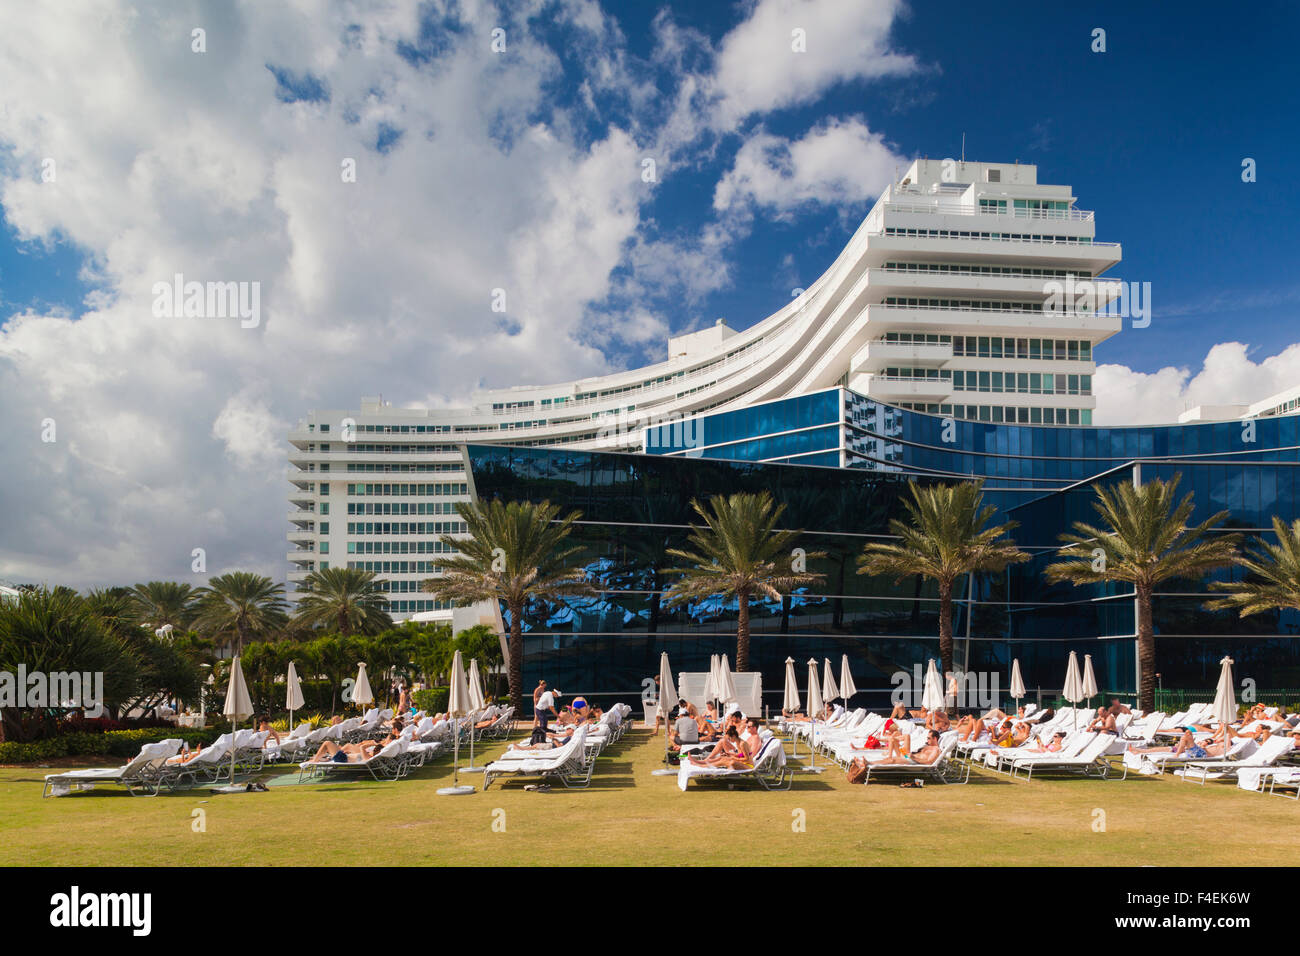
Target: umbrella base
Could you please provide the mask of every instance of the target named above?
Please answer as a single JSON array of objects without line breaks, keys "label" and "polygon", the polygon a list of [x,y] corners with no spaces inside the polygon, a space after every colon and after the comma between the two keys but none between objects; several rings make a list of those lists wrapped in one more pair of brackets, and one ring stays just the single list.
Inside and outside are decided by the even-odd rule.
[{"label": "umbrella base", "polygon": [[660,768],[651,771],[651,775],[658,776],[677,776],[679,771],[667,768]]},{"label": "umbrella base", "polygon": [[464,785],[440,788],[435,792],[439,795],[467,795],[477,792],[473,786]]},{"label": "umbrella base", "polygon": [[821,773],[828,769],[824,766],[803,766],[799,768],[799,772],[806,773]]},{"label": "umbrella base", "polygon": [[483,773],[485,768],[481,766],[475,767],[460,767],[458,773]]}]

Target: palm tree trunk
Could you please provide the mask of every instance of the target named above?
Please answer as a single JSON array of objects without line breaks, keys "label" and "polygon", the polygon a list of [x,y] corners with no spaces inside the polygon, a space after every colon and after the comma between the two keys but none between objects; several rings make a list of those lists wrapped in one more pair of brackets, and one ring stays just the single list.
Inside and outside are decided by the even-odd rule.
[{"label": "palm tree trunk", "polygon": [[511,704],[515,709],[515,715],[523,715],[522,682],[522,604],[511,603],[507,606],[510,617],[510,639],[509,644],[510,658],[508,670]]},{"label": "palm tree trunk", "polygon": [[739,603],[736,660],[736,671],[745,672],[749,670],[750,633],[749,612],[749,593],[738,594]]},{"label": "palm tree trunk", "polygon": [[1137,586],[1136,591],[1137,632],[1138,642],[1137,650],[1139,670],[1138,707],[1147,712],[1154,711],[1155,675],[1155,652],[1151,602],[1153,589],[1149,586]]},{"label": "palm tree trunk", "polygon": [[953,656],[952,613],[952,599],[953,585],[951,580],[939,580],[939,596],[940,600],[939,615],[939,637],[941,673],[946,674],[951,673]]}]

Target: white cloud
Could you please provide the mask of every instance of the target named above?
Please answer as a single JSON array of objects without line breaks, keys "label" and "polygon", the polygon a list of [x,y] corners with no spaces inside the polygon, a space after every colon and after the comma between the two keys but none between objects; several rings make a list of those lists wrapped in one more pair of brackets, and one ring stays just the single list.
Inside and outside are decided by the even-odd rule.
[{"label": "white cloud", "polygon": [[1300,343],[1289,346],[1281,352],[1257,362],[1250,358],[1248,346],[1238,341],[1216,344],[1208,352],[1199,370],[1167,366],[1151,373],[1137,372],[1125,366],[1112,364],[1099,365],[1094,380],[1094,391],[1098,397],[1093,423],[1100,425],[1160,424],[1175,422],[1182,412],[1197,405],[1253,404],[1273,394],[1300,384]]},{"label": "white cloud", "polygon": [[[914,58],[890,49],[889,36],[894,20],[905,7],[900,0],[756,0],[749,4],[749,16],[723,39],[710,91],[718,102],[716,122],[726,129],[748,116],[810,101],[836,84],[855,79],[873,79],[891,75],[905,75],[918,69]],[[805,52],[795,52],[796,31],[803,31]]]},{"label": "white cloud", "polygon": [[[0,457],[9,467],[0,489],[0,576],[84,586],[164,577],[192,580],[190,550],[204,547],[210,574],[236,566],[284,577],[285,426],[311,408],[354,407],[360,395],[381,392],[400,403],[456,404],[477,386],[562,380],[601,373],[669,332],[664,297],[689,302],[728,285],[730,237],[717,221],[678,236],[660,236],[643,214],[658,188],[641,182],[641,158],[654,154],[663,177],[674,164],[715,161],[717,119],[810,100],[835,83],[909,68],[885,46],[896,4],[853,5],[758,3],[715,52],[705,38],[658,15],[655,27],[676,44],[647,63],[634,62],[617,27],[593,1],[440,4],[178,3],[71,2],[0,10],[0,199],[7,222],[25,240],[65,238],[84,250],[101,285],[76,321],[55,313],[0,317],[0,390],[5,410]],[[786,146],[796,182],[761,178],[758,162],[730,187],[737,202],[788,203],[868,189],[853,148],[882,149],[855,120]],[[188,280],[260,282],[262,322],[251,330],[231,319],[154,318],[151,289],[178,273]],[[767,84],[751,57],[796,13],[809,34],[807,60]],[[284,103],[269,65],[328,90],[328,101]],[[578,62],[587,82],[572,102],[556,102],[568,59]],[[676,89],[656,90],[667,61],[677,57]],[[570,42],[557,50],[535,31],[565,29]],[[507,30],[507,53],[490,52],[490,30]],[[194,26],[207,30],[207,53],[190,51]],[[489,310],[498,287],[508,293],[505,319]],[[41,442],[41,421],[57,420],[58,441]],[[56,181],[39,181],[44,157],[57,160]],[[375,149],[383,129],[401,132],[391,149]],[[341,181],[343,160],[356,160],[356,183]]]},{"label": "white cloud", "polygon": [[761,132],[750,137],[739,150],[733,165],[716,186],[713,202],[715,210],[727,211],[750,204],[784,214],[808,202],[836,205],[858,204],[879,194],[906,160],[891,150],[880,134],[873,133],[859,118],[826,122],[794,141]]}]

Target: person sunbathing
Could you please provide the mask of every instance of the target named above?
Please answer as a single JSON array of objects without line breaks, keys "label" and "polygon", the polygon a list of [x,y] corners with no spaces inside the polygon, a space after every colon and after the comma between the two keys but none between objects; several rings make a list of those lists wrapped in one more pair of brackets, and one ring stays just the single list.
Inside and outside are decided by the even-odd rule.
[{"label": "person sunbathing", "polygon": [[277,745],[281,743],[281,739],[278,733],[272,728],[268,719],[263,718],[259,721],[258,728],[258,732],[266,733],[267,737],[264,740],[262,745],[264,749],[273,741]]},{"label": "person sunbathing", "polygon": [[1057,731],[1045,745],[1041,743],[1022,748],[1025,752],[1034,753],[1056,753],[1060,752],[1063,746],[1065,735],[1065,731]]},{"label": "person sunbathing", "polygon": [[1097,732],[1113,734],[1117,733],[1115,714],[1105,707],[1098,707],[1097,715],[1084,729],[1089,732]]},{"label": "person sunbathing", "polygon": [[753,769],[752,755],[746,751],[734,726],[730,726],[709,755],[703,759],[689,755],[686,759],[696,766],[703,766],[736,769]]},{"label": "person sunbathing", "polygon": [[898,720],[905,719],[907,716],[905,705],[900,701],[894,705],[890,715],[890,719]]},{"label": "person sunbathing", "polygon": [[1191,726],[1184,726],[1182,736],[1173,746],[1133,748],[1129,751],[1136,754],[1169,753],[1176,757],[1182,756],[1194,759],[1222,756],[1225,751],[1221,736],[1198,742]]},{"label": "person sunbathing", "polygon": [[181,753],[166,759],[165,763],[169,765],[174,765],[187,763],[199,756],[202,749],[202,745],[196,744],[194,749],[190,750],[187,744]]},{"label": "person sunbathing", "polygon": [[959,740],[975,744],[989,741],[991,737],[990,727],[982,718],[974,718],[969,715],[962,720],[968,722],[963,726],[959,722]]},{"label": "person sunbathing", "polygon": [[339,763],[362,762],[380,751],[383,745],[373,740],[367,740],[352,744],[339,744],[333,741],[326,740],[321,745],[316,753],[308,762],[313,763]]},{"label": "person sunbathing", "polygon": [[928,735],[926,744],[914,753],[908,753],[898,740],[891,740],[889,751],[885,757],[878,761],[876,765],[898,765],[902,764],[931,765],[937,761],[941,752],[941,748],[939,744],[940,735],[937,731],[931,730]]},{"label": "person sunbathing", "polygon": [[942,710],[936,710],[930,714],[926,721],[925,728],[945,732],[951,728],[951,722],[946,712]]}]

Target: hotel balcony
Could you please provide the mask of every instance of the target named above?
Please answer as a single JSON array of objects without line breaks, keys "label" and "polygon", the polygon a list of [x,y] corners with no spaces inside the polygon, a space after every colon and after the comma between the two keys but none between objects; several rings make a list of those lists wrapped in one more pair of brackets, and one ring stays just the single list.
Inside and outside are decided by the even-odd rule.
[{"label": "hotel balcony", "polygon": [[[1051,276],[995,274],[976,272],[940,272],[878,267],[870,269],[868,275],[869,287],[884,295],[895,294],[949,298],[955,295],[970,295],[989,298],[1000,296],[1033,299],[1040,297],[1044,300],[1067,280]],[[1114,276],[1092,278],[1074,278],[1076,284],[1087,281],[1095,283],[1097,304],[1103,305],[1118,298],[1120,280]]]},{"label": "hotel balcony", "polygon": [[935,402],[947,400],[953,393],[951,379],[890,376],[874,373],[864,373],[852,377],[849,386],[852,390],[883,401],[918,401]]},{"label": "hotel balcony", "polygon": [[939,367],[953,358],[953,348],[951,343],[908,344],[889,342],[877,339],[869,342],[854,355],[850,364],[850,372],[873,372],[888,366],[925,367]]},{"label": "hotel balcony", "polygon": [[880,232],[869,236],[868,249],[874,263],[897,258],[924,260],[929,261],[939,256],[946,262],[1006,262],[1010,260],[1031,267],[1065,269],[1096,275],[1119,262],[1123,256],[1120,243],[1090,241],[1086,238],[1049,239],[1034,237],[1022,239],[966,237],[959,236],[889,235]]},{"label": "hotel balcony", "polygon": [[903,331],[1026,337],[1087,338],[1096,341],[1122,331],[1123,317],[1080,311],[1029,310],[1007,310],[875,304],[867,307],[870,327],[878,333],[885,331]]}]

